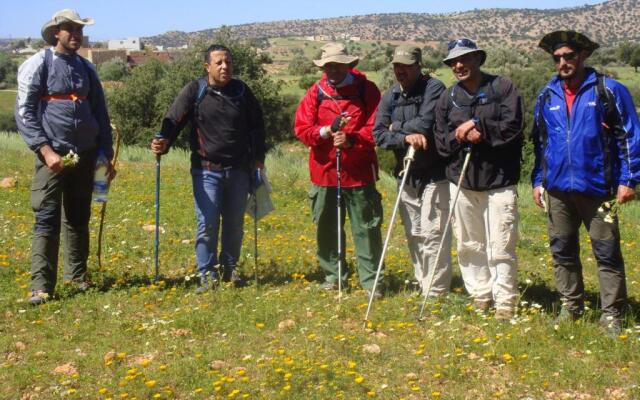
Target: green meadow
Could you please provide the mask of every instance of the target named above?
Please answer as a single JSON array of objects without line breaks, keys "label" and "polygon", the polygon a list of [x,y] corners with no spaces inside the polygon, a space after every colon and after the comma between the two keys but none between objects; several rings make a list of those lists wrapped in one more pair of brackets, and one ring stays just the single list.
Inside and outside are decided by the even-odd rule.
[{"label": "green meadow", "polygon": [[[363,324],[368,299],[352,277],[342,299],[318,287],[323,278],[315,257],[315,231],[309,212],[306,149],[296,144],[283,144],[270,151],[266,162],[276,210],[258,223],[258,286],[254,284],[253,221],[246,218],[241,271],[250,284],[240,289],[224,285],[202,296],[195,295],[194,216],[187,152],[172,150],[162,161],[161,199],[160,280],[154,283],[154,234],[146,229],[154,224],[155,163],[147,148],[123,148],[106,208],[101,269],[96,258],[99,207],[93,206],[90,270],[94,287],[84,294],[59,281],[56,298],[40,307],[29,307],[30,251],[33,217],[29,201],[33,156],[16,134],[0,134],[0,177],[16,177],[16,187],[0,190],[0,380],[3,384],[0,399],[499,399],[640,399],[640,326],[639,313],[640,277],[637,227],[640,223],[640,206],[635,202],[623,207],[620,215],[630,301],[623,333],[610,338],[596,325],[599,315],[598,282],[586,232],[580,234],[589,308],[585,319],[574,324],[553,325],[558,306],[543,214],[532,203],[529,185],[520,185],[519,285],[521,296],[516,319],[500,324],[490,314],[475,313],[461,283],[457,266],[452,293],[440,301],[427,304],[424,321],[416,320],[422,298],[416,296],[412,269],[400,224],[395,225],[386,261],[385,298],[374,303],[368,325]],[[384,173],[377,186],[383,195],[386,230],[395,197],[395,181]],[[347,233],[347,257],[352,271],[354,260],[352,243]]]}]

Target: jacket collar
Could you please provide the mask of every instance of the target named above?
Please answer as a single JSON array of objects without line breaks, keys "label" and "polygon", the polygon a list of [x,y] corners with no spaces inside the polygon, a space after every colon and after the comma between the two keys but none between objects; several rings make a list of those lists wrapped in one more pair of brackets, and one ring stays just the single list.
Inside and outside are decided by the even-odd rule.
[{"label": "jacket collar", "polygon": [[[576,93],[580,93],[585,87],[595,84],[597,79],[597,74],[595,69],[591,68],[585,68],[585,78]],[[564,91],[564,84],[563,80],[556,75],[549,83],[549,87],[560,96]]]}]

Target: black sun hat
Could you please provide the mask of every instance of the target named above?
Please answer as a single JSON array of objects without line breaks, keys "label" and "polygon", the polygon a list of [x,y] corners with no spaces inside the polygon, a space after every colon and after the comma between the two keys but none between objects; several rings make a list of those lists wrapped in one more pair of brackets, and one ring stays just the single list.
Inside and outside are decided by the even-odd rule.
[{"label": "black sun hat", "polygon": [[548,53],[552,54],[556,49],[565,45],[575,49],[576,50],[586,50],[590,56],[599,46],[599,44],[592,41],[586,36],[581,33],[569,30],[561,30],[559,31],[555,31],[545,35],[539,42],[538,46]]}]

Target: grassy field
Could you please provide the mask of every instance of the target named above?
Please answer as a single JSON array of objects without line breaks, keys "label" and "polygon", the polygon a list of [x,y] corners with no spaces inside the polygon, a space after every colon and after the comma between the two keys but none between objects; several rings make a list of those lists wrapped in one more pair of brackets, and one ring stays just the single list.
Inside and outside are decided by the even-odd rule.
[{"label": "grassy field", "polygon": [[[367,399],[640,399],[640,326],[638,322],[640,279],[637,227],[640,222],[640,204],[624,206],[621,216],[631,306],[627,315],[627,329],[618,337],[606,337],[596,325],[598,315],[597,280],[586,234],[582,233],[581,242],[590,310],[585,320],[573,325],[554,326],[552,322],[556,301],[544,217],[532,204],[528,186],[520,186],[519,288],[522,294],[517,317],[509,323],[497,323],[491,316],[473,313],[456,269],[453,293],[439,303],[429,304],[425,321],[416,321],[420,299],[415,296],[411,267],[401,226],[396,226],[387,256],[386,297],[374,305],[368,329],[362,326],[367,299],[354,280],[341,302],[318,286],[322,276],[315,258],[315,231],[309,213],[306,150],[299,145],[283,145],[269,152],[267,166],[274,189],[276,211],[259,223],[259,285],[237,289],[226,286],[201,296],[195,296],[194,218],[187,153],[173,151],[163,159],[161,197],[161,280],[153,284],[153,234],[142,228],[154,222],[154,162],[146,149],[128,147],[122,152],[118,176],[111,189],[106,217],[102,269],[98,269],[95,254],[98,222],[96,205],[91,224],[93,241],[90,268],[95,288],[82,294],[59,282],[57,299],[38,308],[28,307],[29,252],[33,218],[29,203],[32,157],[17,136],[0,134],[0,177],[16,177],[17,187],[0,190],[0,375],[0,399]],[[251,280],[253,276],[253,225],[247,218],[241,272]],[[380,182],[387,223],[395,197],[393,179],[385,175]],[[348,264],[354,263],[352,243],[348,234]]]},{"label": "grassy field", "polygon": [[11,112],[15,104],[16,92],[13,88],[8,90],[0,90],[0,111],[4,111]]}]

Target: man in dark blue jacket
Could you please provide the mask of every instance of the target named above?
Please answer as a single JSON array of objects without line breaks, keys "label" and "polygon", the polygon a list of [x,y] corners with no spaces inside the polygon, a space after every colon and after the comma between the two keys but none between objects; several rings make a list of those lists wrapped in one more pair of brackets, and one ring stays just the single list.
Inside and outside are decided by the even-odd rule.
[{"label": "man in dark blue jacket", "polygon": [[[449,292],[452,277],[451,260],[451,234],[443,232],[449,212],[449,184],[445,176],[446,158],[440,156],[436,149],[434,136],[435,114],[435,106],[445,87],[442,82],[421,72],[422,53],[420,48],[412,45],[400,45],[395,49],[392,62],[397,83],[384,93],[377,110],[373,133],[376,143],[380,148],[393,150],[396,160],[394,174],[400,183],[404,157],[410,145],[417,150],[414,161],[408,173],[407,181],[400,195],[401,201],[399,206],[400,214],[404,227],[415,276],[424,296],[443,296]],[[435,265],[439,245],[444,240],[444,252]]]},{"label": "man in dark blue jacket", "polygon": [[593,252],[597,261],[601,291],[602,315],[600,324],[613,334],[621,331],[626,292],[624,263],[621,252],[619,227],[614,205],[613,211],[606,208],[610,200],[620,205],[635,198],[635,187],[640,181],[640,125],[632,99],[626,87],[614,80],[600,75],[593,69],[585,67],[585,61],[599,45],[580,33],[569,31],[557,31],[546,35],[538,45],[552,55],[558,73],[540,93],[535,109],[532,136],[534,142],[536,161],[532,175],[533,197],[536,204],[548,210],[550,247],[553,255],[556,284],[563,303],[563,308],[558,321],[570,321],[581,317],[584,309],[584,286],[579,251],[579,226],[584,223],[591,239]]},{"label": "man in dark blue jacket", "polygon": [[[89,228],[91,196],[97,153],[102,152],[109,160],[113,157],[111,128],[103,91],[95,69],[92,64],[77,54],[83,41],[83,27],[94,23],[93,18],[82,18],[73,10],[66,9],[57,12],[42,28],[42,38],[53,47],[40,51],[22,64],[18,73],[18,93],[16,101],[15,116],[19,132],[29,147],[36,154],[35,169],[31,190],[31,203],[35,214],[34,235],[32,243],[32,295],[28,302],[35,305],[41,304],[53,294],[56,283],[61,220],[65,239],[65,280],[73,282],[82,290],[88,288],[86,273],[89,250]],[[77,162],[65,161],[65,155],[77,153]],[[114,174],[112,167],[109,174],[112,178]]]}]

